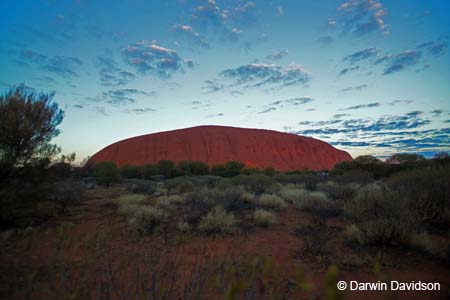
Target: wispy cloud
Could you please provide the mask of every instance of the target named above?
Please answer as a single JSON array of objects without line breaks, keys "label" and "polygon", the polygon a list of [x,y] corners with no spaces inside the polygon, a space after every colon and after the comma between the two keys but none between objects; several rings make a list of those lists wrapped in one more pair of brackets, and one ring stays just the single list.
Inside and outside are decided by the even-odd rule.
[{"label": "wispy cloud", "polygon": [[356,91],[360,91],[365,89],[369,87],[368,86],[367,84],[362,84],[360,85],[347,87],[343,89],[340,90],[340,92],[345,92]]},{"label": "wispy cloud", "polygon": [[191,17],[192,21],[207,29],[211,28],[218,34],[221,36],[222,40],[234,41],[238,40],[242,33],[241,27],[252,24],[256,21],[255,12],[256,4],[251,1],[237,1],[237,3],[229,2],[230,3],[224,2],[225,7],[221,7],[215,0],[208,0],[194,8]]},{"label": "wispy cloud", "polygon": [[347,74],[353,71],[359,70],[360,68],[359,64],[358,66],[351,67],[347,68],[343,68],[339,73],[338,76],[342,76]]},{"label": "wispy cloud", "polygon": [[282,108],[287,107],[291,108],[310,103],[314,101],[314,99],[310,97],[295,97],[297,98],[292,98],[284,100],[280,100],[270,103],[267,105],[262,106],[261,111],[258,112],[259,114],[266,113],[277,110],[278,108]]},{"label": "wispy cloud", "polygon": [[119,106],[122,105],[130,104],[135,102],[137,96],[143,96],[150,97],[155,95],[156,93],[153,91],[148,92],[132,88],[125,88],[121,89],[113,89],[105,91],[94,97],[86,97],[85,99],[88,103],[91,102],[95,103],[102,102],[106,102],[106,103]]},{"label": "wispy cloud", "polygon": [[344,63],[345,62],[349,62],[351,64],[376,57],[380,52],[380,50],[376,48],[368,48],[363,50],[362,50],[351,54],[343,58]]},{"label": "wispy cloud", "polygon": [[345,34],[350,34],[356,36],[362,36],[374,32],[378,32],[384,35],[388,35],[389,31],[388,26],[385,21],[387,14],[387,9],[379,1],[371,0],[348,0],[340,5],[337,9],[337,15],[328,21],[328,28],[332,23],[332,28],[339,28]]},{"label": "wispy cloud", "polygon": [[233,86],[241,86],[245,88],[255,87],[269,86],[273,89],[277,89],[289,86],[298,85],[303,85],[307,83],[311,80],[311,75],[301,65],[294,63],[284,66],[275,64],[259,63],[250,63],[252,64],[243,65],[236,68],[223,70],[219,75],[223,78],[231,80]]},{"label": "wispy cloud", "polygon": [[11,50],[7,53],[15,57],[15,60],[19,65],[27,67],[32,66],[36,66],[42,70],[59,76],[66,79],[74,78],[79,76],[79,70],[84,63],[78,58],[67,56],[48,56],[29,49],[21,49],[19,50]]},{"label": "wispy cloud", "polygon": [[286,49],[281,49],[283,50],[278,50],[271,53],[270,55],[266,56],[266,59],[274,61],[276,60],[280,60],[286,56],[290,52]]},{"label": "wispy cloud", "polygon": [[122,110],[123,113],[139,115],[145,114],[153,112],[156,112],[156,110],[152,108],[134,108],[132,109],[126,108]]},{"label": "wispy cloud", "polygon": [[115,60],[111,57],[107,55],[101,55],[96,58],[95,63],[99,69],[100,77],[100,85],[105,86],[115,87],[125,85],[136,77],[134,73],[119,68]]},{"label": "wispy cloud", "polygon": [[368,108],[373,108],[381,106],[381,103],[377,102],[372,102],[374,103],[362,104],[354,106],[351,106],[340,110],[354,110]]},{"label": "wispy cloud", "polygon": [[388,59],[387,67],[383,70],[383,75],[393,74],[413,65],[416,65],[420,60],[422,53],[419,51],[409,50],[407,50],[403,52],[390,57]]},{"label": "wispy cloud", "polygon": [[207,41],[205,37],[195,31],[194,31],[192,27],[188,25],[184,25],[178,24],[172,27],[172,31],[176,33],[182,38],[195,45],[198,45],[205,48],[209,48],[210,46],[209,42]]},{"label": "wispy cloud", "polygon": [[170,78],[173,74],[184,70],[184,66],[193,67],[192,61],[181,58],[175,50],[167,48],[161,46],[155,41],[142,40],[142,41],[132,44],[123,49],[122,52],[125,62],[136,69],[139,72],[143,74],[153,74],[163,79]]}]

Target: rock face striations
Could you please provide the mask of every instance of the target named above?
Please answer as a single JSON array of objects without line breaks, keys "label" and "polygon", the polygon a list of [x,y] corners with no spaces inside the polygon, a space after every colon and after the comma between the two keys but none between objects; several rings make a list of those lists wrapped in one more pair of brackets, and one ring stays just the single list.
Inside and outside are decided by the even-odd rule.
[{"label": "rock face striations", "polygon": [[272,167],[280,171],[287,171],[307,169],[312,170],[331,170],[336,163],[353,159],[348,153],[337,149],[325,142],[312,138],[269,130],[240,128],[220,126],[199,126],[190,128],[182,129],[139,136],[123,140],[110,145],[95,154],[87,163],[96,163],[104,161],[114,161],[118,166],[129,165],[141,165],[158,162],[160,160],[170,160],[177,162],[184,160],[204,162],[211,166],[233,160],[245,163],[247,167],[263,168]]}]

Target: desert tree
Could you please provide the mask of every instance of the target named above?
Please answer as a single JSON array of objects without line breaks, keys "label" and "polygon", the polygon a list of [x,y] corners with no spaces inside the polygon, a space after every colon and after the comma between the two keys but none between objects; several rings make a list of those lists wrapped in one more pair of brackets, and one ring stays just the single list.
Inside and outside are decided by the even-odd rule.
[{"label": "desert tree", "polygon": [[51,157],[59,152],[59,148],[49,142],[60,133],[58,126],[62,121],[64,117],[64,113],[59,107],[57,103],[53,101],[54,93],[38,93],[22,85],[12,89],[0,96],[0,182],[5,180],[15,170],[35,164],[41,163],[45,161],[49,162]]}]

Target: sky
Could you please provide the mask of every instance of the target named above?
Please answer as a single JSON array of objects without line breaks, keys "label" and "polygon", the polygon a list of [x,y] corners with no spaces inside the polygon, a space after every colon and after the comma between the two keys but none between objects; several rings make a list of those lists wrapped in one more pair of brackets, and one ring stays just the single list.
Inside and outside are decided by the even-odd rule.
[{"label": "sky", "polygon": [[161,1],[139,0],[1,0],[0,8],[0,90],[4,92],[20,84],[40,92],[55,92],[54,99],[66,113],[60,128],[61,134],[53,141],[61,146],[63,153],[76,152],[79,160],[91,155],[109,144],[133,136],[201,125],[218,125],[277,130],[321,139],[355,156],[368,154],[382,157],[397,153],[418,153],[429,156],[442,151],[450,151],[450,55],[449,51],[450,1],[340,0],[315,1],[171,0]]}]

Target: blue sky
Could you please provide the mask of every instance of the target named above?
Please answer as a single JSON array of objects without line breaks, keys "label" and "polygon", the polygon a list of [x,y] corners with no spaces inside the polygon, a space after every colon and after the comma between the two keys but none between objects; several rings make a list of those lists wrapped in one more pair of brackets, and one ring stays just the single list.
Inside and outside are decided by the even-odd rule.
[{"label": "blue sky", "polygon": [[449,1],[401,1],[365,0],[331,1],[250,1],[228,0],[191,1],[175,0],[160,1],[126,0],[95,1],[79,0],[40,0],[6,1],[0,3],[3,15],[0,21],[0,89],[4,91],[21,83],[40,91],[56,91],[55,99],[67,113],[56,141],[65,153],[76,152],[79,158],[91,155],[110,143],[137,135],[207,124],[270,129],[319,138],[349,152],[354,156],[365,154],[384,155],[401,152],[431,153],[450,150],[450,106]]}]

